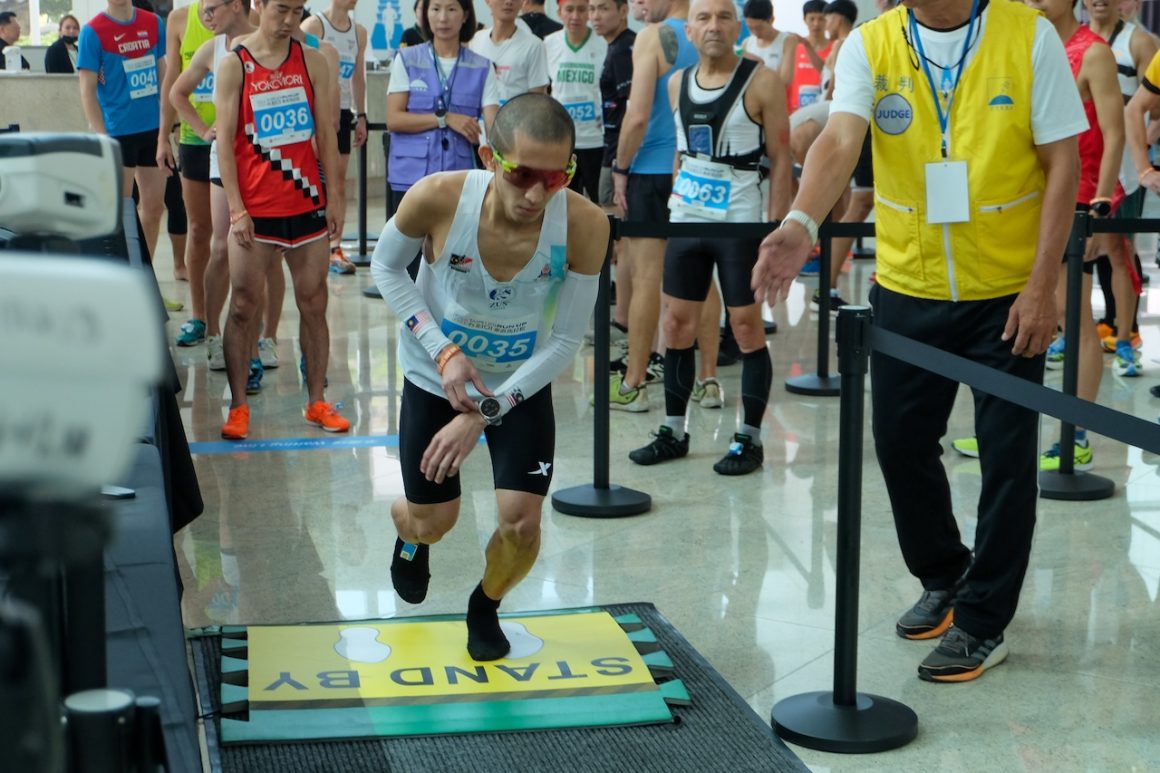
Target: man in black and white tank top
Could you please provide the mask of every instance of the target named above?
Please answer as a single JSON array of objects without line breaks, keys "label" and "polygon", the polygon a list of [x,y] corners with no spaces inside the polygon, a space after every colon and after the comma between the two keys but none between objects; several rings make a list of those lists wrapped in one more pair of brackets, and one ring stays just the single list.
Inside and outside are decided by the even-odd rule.
[{"label": "man in black and white tank top", "polygon": [[[403,600],[417,604],[425,598],[429,579],[428,547],[449,531],[459,517],[460,467],[485,433],[497,492],[498,526],[487,547],[484,577],[468,600],[468,653],[478,661],[504,658],[510,647],[497,619],[500,600],[530,571],[539,550],[542,505],[553,474],[555,429],[550,384],[575,359],[592,311],[609,234],[608,220],[598,206],[566,188],[575,171],[575,127],[562,104],[543,94],[526,94],[512,98],[497,112],[487,145],[479,151],[486,170],[436,173],[410,187],[377,242],[371,270],[384,298],[401,322],[399,350],[405,379],[400,424],[400,458],[405,495],[390,508],[398,532],[391,567],[393,585]],[[416,283],[405,269],[429,238]]]},{"label": "man in black and white tank top", "polygon": [[[352,147],[361,146],[367,138],[365,58],[367,39],[366,29],[354,21],[353,13],[358,0],[332,0],[327,10],[302,21],[302,30],[319,38],[337,50],[339,63],[339,126],[338,133],[339,165],[342,176],[338,184],[344,185]],[[341,234],[337,241],[332,241],[330,271],[334,273],[352,274],[356,269],[341,250]],[[352,131],[355,140],[352,146]]]},{"label": "man in black and white tank top", "polygon": [[[695,0],[690,9],[687,32],[700,57],[697,64],[673,75],[668,86],[676,126],[678,170],[669,202],[673,222],[753,222],[762,220],[759,164],[768,156],[771,176],[767,215],[771,221],[781,219],[789,208],[791,187],[785,86],[777,73],[748,58],[739,58],[733,46],[741,26],[732,0]],[[651,443],[629,454],[634,463],[649,465],[685,456],[690,448],[685,415],[694,386],[695,361],[694,342],[703,304],[717,268],[730,323],[742,353],[742,421],[725,456],[713,468],[722,475],[743,475],[759,469],[764,461],[759,429],[771,390],[772,364],[765,340],[761,309],[750,290],[750,276],[758,254],[759,239],[669,238],[664,257],[663,290],[665,297],[664,330],[668,343],[664,369],[666,418]]]}]

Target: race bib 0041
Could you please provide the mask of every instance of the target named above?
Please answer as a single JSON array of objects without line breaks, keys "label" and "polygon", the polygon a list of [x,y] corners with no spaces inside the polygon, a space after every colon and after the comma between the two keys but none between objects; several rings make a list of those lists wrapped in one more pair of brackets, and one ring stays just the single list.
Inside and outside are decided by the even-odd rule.
[{"label": "race bib 0041", "polygon": [[304,88],[299,86],[267,93],[250,95],[250,102],[253,110],[256,135],[259,144],[265,147],[276,147],[309,140],[314,135],[314,125],[309,103]]},{"label": "race bib 0041", "polygon": [[136,58],[123,60],[123,69],[128,82],[130,99],[138,99],[158,95],[159,91],[156,59],[154,55],[150,54]]}]

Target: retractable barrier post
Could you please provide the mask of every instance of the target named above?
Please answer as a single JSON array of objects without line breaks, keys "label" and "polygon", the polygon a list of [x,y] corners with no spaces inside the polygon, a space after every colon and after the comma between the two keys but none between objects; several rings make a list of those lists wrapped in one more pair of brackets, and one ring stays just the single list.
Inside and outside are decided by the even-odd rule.
[{"label": "retractable barrier post", "polygon": [[610,302],[612,247],[618,231],[618,221],[610,215],[610,235],[605,260],[601,270],[595,316],[594,355],[594,483],[561,490],[552,495],[552,507],[562,514],[582,517],[603,518],[627,517],[647,512],[651,507],[651,498],[648,494],[609,483],[609,445],[610,439],[609,416]]},{"label": "retractable barrier post", "polygon": [[834,673],[833,691],[804,693],[780,700],[772,709],[771,724],[780,737],[798,745],[829,752],[858,754],[879,752],[903,746],[917,737],[917,716],[908,706],[892,699],[856,691],[861,500],[865,380],[868,368],[871,310],[863,306],[843,306],[838,315],[838,349],[841,380],[838,491],[838,511]]},{"label": "retractable barrier post", "polygon": [[[1063,394],[1076,396],[1078,380],[1080,324],[1091,324],[1091,320],[1080,320],[1082,284],[1082,267],[1085,249],[1085,240],[1091,221],[1086,213],[1078,212],[1075,216],[1066,250],[1067,272],[1064,367],[1063,374]],[[1075,426],[1068,422],[1062,422],[1060,436],[1060,468],[1056,471],[1041,471],[1039,475],[1040,497],[1047,499],[1074,501],[1089,501],[1110,498],[1114,493],[1114,483],[1108,478],[1074,470]]]},{"label": "retractable barrier post", "polygon": [[832,257],[832,233],[830,227],[831,221],[828,215],[820,230],[819,290],[817,368],[815,373],[792,377],[786,380],[785,385],[786,390],[792,393],[816,396],[838,396],[840,391],[839,380],[829,374],[830,301],[830,268]]},{"label": "retractable barrier post", "polygon": [[368,236],[367,231],[367,197],[368,193],[367,168],[367,142],[364,141],[358,148],[357,160],[358,210],[358,253],[351,258],[351,262],[360,267],[370,266],[370,257],[367,251]]},{"label": "retractable barrier post", "polygon": [[[388,179],[389,159],[389,135],[385,124],[368,124],[368,131],[377,130],[382,130],[382,139],[384,163],[384,199],[385,213],[384,222],[393,216],[391,191]],[[362,289],[362,294],[367,298],[381,299],[382,295],[377,286],[373,283]],[[371,262],[368,258],[367,265]]]},{"label": "retractable barrier post", "polygon": [[864,237],[858,235],[855,245],[852,250],[852,255],[855,260],[868,259],[875,259],[876,255],[875,249],[864,245]]}]

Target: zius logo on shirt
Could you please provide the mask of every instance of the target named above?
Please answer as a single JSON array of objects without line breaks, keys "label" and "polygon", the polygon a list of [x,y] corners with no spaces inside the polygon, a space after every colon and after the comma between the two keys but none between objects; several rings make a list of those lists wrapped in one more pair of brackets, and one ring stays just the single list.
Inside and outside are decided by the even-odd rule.
[{"label": "zius logo on shirt", "polygon": [[497,310],[506,308],[515,291],[510,287],[499,287],[492,290],[488,293],[490,309]]}]

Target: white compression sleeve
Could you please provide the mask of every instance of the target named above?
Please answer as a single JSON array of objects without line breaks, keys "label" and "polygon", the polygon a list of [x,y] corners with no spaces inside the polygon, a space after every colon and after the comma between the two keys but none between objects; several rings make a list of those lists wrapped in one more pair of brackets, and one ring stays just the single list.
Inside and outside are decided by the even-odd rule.
[{"label": "white compression sleeve", "polygon": [[451,343],[436,324],[420,292],[406,271],[406,267],[421,250],[423,239],[407,236],[400,231],[392,219],[386,223],[378,240],[372,257],[371,268],[372,276],[383,297],[398,318],[406,323],[410,331],[424,347],[433,360],[440,351]]},{"label": "white compression sleeve", "polygon": [[569,270],[557,298],[557,309],[551,335],[545,346],[541,348],[494,391],[505,414],[521,400],[534,394],[546,386],[571,363],[581,345],[597,296],[600,275],[579,274]]}]

